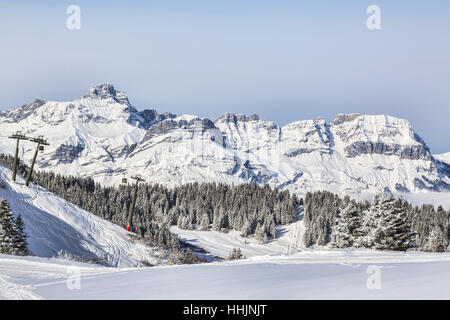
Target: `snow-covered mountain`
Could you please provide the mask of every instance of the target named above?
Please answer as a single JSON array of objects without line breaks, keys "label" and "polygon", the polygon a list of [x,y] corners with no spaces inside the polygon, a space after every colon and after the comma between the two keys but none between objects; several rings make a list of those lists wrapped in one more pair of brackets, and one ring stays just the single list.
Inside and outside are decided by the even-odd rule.
[{"label": "snow-covered mountain", "polygon": [[437,155],[433,156],[438,160],[447,164],[450,164],[450,152],[448,152],[443,154]]},{"label": "snow-covered mountain", "polygon": [[[341,194],[349,194],[357,198],[366,198],[386,189],[416,199],[425,199],[429,202],[450,202],[450,166],[448,154],[434,157],[425,143],[406,120],[383,115],[362,115],[358,114],[338,115],[330,124],[320,118],[293,122],[281,127],[269,121],[261,120],[257,115],[247,116],[228,113],[214,121],[190,115],[175,116],[169,113],[160,114],[155,110],[138,111],[129,101],[125,94],[117,90],[110,84],[102,84],[89,89],[86,95],[74,101],[60,102],[36,100],[32,103],[10,111],[0,112],[0,128],[5,135],[20,130],[28,136],[44,135],[51,143],[38,158],[36,168],[52,170],[64,174],[93,177],[97,181],[107,184],[119,184],[123,175],[141,174],[147,181],[172,186],[195,181],[211,181],[231,183],[255,182],[265,183],[300,194],[313,190],[328,190]],[[30,142],[21,141],[20,155],[28,164],[32,158],[35,145]],[[3,137],[0,142],[0,152],[13,154],[16,143]]]}]

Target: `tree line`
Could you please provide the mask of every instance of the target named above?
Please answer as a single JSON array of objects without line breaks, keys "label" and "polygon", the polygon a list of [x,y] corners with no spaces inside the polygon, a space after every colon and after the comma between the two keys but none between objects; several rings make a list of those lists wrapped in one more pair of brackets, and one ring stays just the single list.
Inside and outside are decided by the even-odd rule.
[{"label": "tree line", "polygon": [[[176,225],[183,229],[215,230],[225,232],[230,229],[239,230],[243,236],[255,236],[261,243],[265,243],[268,239],[276,237],[276,225],[290,224],[294,219],[295,210],[301,202],[295,195],[290,195],[289,191],[281,191],[272,188],[268,185],[247,184],[231,185],[219,183],[191,183],[170,189],[162,185],[143,183],[139,185],[133,219],[132,229],[142,236],[158,245],[176,248],[179,244],[169,229],[171,225]],[[80,178],[72,176],[66,176],[47,171],[35,171],[32,177],[33,182],[83,209],[119,225],[126,226],[130,207],[132,201],[131,196],[134,185],[102,186],[91,178]],[[12,169],[14,162],[14,158],[8,155],[0,155],[0,163]],[[27,167],[21,162],[18,166],[18,175],[25,175]]]},{"label": "tree line", "polygon": [[[296,210],[300,205],[304,204],[304,243],[307,247],[329,245],[335,247],[364,247],[377,249],[400,250],[411,248],[435,252],[450,251],[450,210],[446,211],[440,206],[436,208],[431,205],[414,206],[404,200],[379,195],[371,201],[358,202],[326,191],[308,192],[303,199],[284,191],[272,189],[267,185],[248,184],[230,185],[219,183],[190,183],[171,189],[159,184],[143,184],[139,185],[132,228],[153,245],[169,249],[178,250],[182,245],[178,237],[170,231],[170,226],[176,225],[183,229],[214,230],[225,232],[230,229],[238,230],[243,236],[254,236],[261,244],[276,237],[276,226],[293,222]],[[65,176],[46,171],[33,173],[32,181],[81,208],[119,225],[126,226],[131,203],[132,185],[102,186],[91,178],[79,178],[71,176]],[[0,162],[9,168],[13,167],[14,157],[0,154]],[[27,171],[27,167],[21,162],[17,173],[24,176]]]},{"label": "tree line", "polygon": [[394,199],[392,195],[378,195],[370,202],[359,202],[352,200],[347,196],[342,199],[335,194],[325,191],[307,193],[304,199],[304,223],[305,227],[304,242],[307,247],[318,245],[328,245],[339,248],[356,247],[362,247],[383,250],[406,250],[410,247],[425,251],[439,252],[450,251],[450,210],[445,211],[442,206],[435,207],[431,205],[414,206],[402,199]]}]

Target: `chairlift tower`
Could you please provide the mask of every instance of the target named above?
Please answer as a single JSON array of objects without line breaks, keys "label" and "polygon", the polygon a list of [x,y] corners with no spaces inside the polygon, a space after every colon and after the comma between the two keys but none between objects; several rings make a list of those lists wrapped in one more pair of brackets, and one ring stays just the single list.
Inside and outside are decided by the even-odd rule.
[{"label": "chairlift tower", "polygon": [[17,169],[19,158],[18,160],[19,146],[19,141],[22,140],[29,140],[29,138],[22,134],[21,131],[17,131],[17,132],[8,137],[8,138],[17,140],[16,145],[15,155],[14,166],[13,174],[12,179],[15,183],[16,179]]},{"label": "chairlift tower", "polygon": [[39,136],[36,138],[29,138],[30,141],[37,143],[36,151],[35,152],[32,162],[31,166],[28,173],[25,185],[28,186],[31,178],[34,167],[35,162],[39,151],[43,152],[44,150],[44,146],[49,144],[46,139],[45,140],[43,136]]},{"label": "chairlift tower", "polygon": [[[135,205],[136,203],[137,193],[139,182],[145,182],[145,180],[139,175],[135,175],[130,178],[136,180],[135,189],[134,187],[132,202],[129,214],[127,228],[126,226],[127,231],[131,231],[132,221]],[[123,178],[122,179],[122,183],[127,183],[127,179],[125,177]]]}]

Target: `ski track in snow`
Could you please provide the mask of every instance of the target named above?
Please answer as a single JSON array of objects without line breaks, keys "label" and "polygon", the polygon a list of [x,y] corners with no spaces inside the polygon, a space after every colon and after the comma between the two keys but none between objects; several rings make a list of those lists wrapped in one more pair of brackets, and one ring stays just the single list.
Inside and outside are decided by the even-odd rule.
[{"label": "ski track in snow", "polygon": [[296,252],[303,248],[302,244],[303,230],[302,225],[303,227],[303,208],[301,214],[296,216],[295,221],[293,224],[293,229],[291,233],[291,238],[289,242],[288,247],[286,254],[290,255],[291,254]]},{"label": "ski track in snow", "polygon": [[7,281],[5,276],[0,276],[0,299],[17,300],[36,300],[41,298],[31,292],[30,288],[12,283]]}]

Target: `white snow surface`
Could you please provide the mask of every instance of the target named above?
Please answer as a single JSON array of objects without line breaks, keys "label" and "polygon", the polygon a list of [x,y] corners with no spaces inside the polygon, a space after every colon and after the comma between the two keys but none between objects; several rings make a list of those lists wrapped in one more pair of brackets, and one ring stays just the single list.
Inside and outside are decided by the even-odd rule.
[{"label": "white snow surface", "polygon": [[[351,250],[320,250],[285,256],[265,256],[248,260],[191,265],[121,269],[95,266],[58,260],[33,257],[16,257],[0,255],[0,298],[7,299],[182,299],[190,300],[201,299],[450,299],[450,254],[380,252]],[[380,288],[376,289],[366,286],[374,268],[380,270]],[[69,286],[73,279],[74,271],[81,275],[79,289]]]},{"label": "white snow surface", "polygon": [[22,178],[18,176],[16,183],[11,181],[12,171],[0,165],[0,179],[6,183],[6,188],[0,188],[0,198],[7,199],[15,216],[21,214],[24,221],[28,238],[29,247],[33,255],[44,257],[58,257],[60,252],[64,256],[71,256],[77,259],[92,259],[104,264],[117,267],[129,267],[136,266],[142,261],[147,261],[155,260],[153,249],[137,242],[132,241],[129,232],[119,226],[109,222],[70,203],[43,188],[30,183],[30,187],[26,187]]},{"label": "white snow surface", "polygon": [[251,237],[244,237],[240,236],[239,232],[231,229],[227,233],[216,231],[183,230],[173,225],[170,230],[177,235],[184,241],[193,245],[204,249],[217,257],[226,258],[234,248],[240,248],[243,255],[247,258],[262,256],[272,256],[289,255],[301,251],[306,251],[302,243],[304,226],[300,216],[299,220],[285,226],[278,226],[276,231],[277,235],[276,239],[271,239],[267,244],[261,244]]}]

